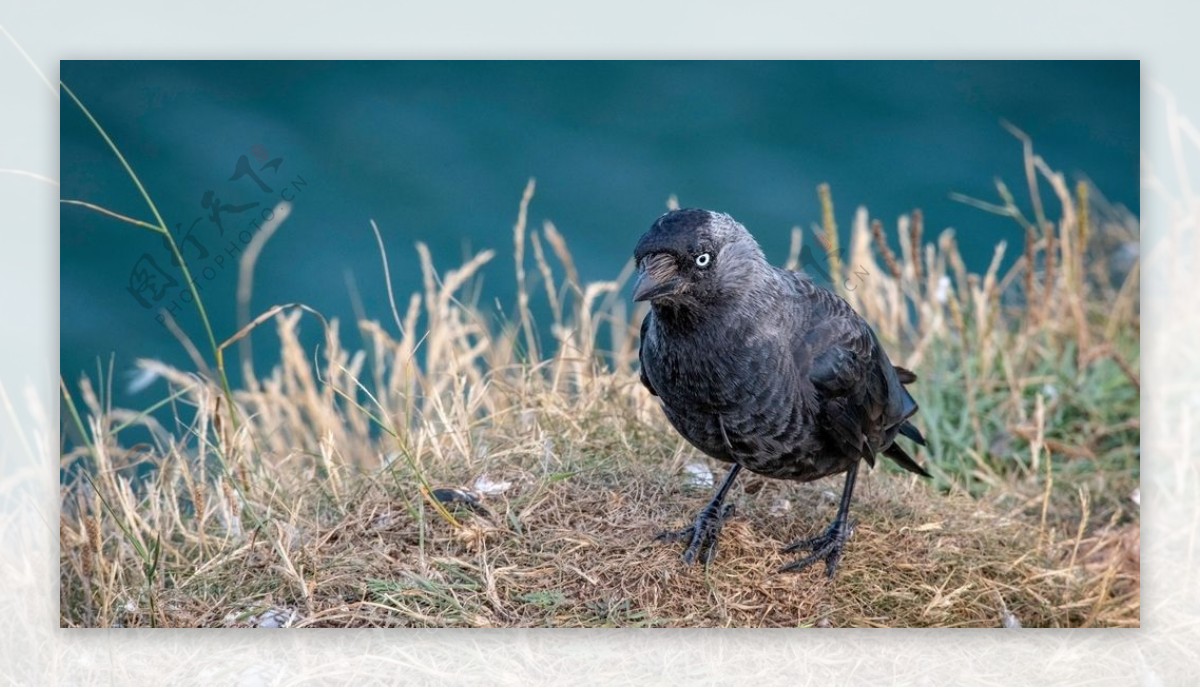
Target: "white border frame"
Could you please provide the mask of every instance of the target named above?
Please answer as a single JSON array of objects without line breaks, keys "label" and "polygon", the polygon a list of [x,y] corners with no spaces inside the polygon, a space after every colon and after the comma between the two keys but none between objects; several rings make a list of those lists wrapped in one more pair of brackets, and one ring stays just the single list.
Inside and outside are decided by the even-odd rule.
[{"label": "white border frame", "polygon": [[[1197,250],[1169,243],[1200,226],[1200,173],[1181,175],[1173,150],[1193,143],[1172,112],[1200,121],[1200,83],[1194,72],[1200,3],[1033,2],[967,3],[950,1],[822,3],[649,3],[618,0],[587,5],[548,1],[427,3],[369,9],[356,3],[311,8],[297,2],[244,3],[221,0],[201,6],[146,1],[109,4],[11,3],[0,10],[0,84],[0,168],[35,174],[0,173],[0,389],[0,552],[0,681],[5,683],[204,684],[210,683],[693,684],[1176,684],[1200,679],[1200,593],[1195,532],[1200,522],[1200,463],[1190,439],[1200,414],[1195,343],[1173,333],[1200,333],[1194,275],[1187,286],[1169,283],[1167,274],[1195,274]],[[37,178],[58,179],[58,60],[70,58],[211,58],[271,58],[1114,58],[1143,60],[1144,160],[1160,182],[1143,197],[1143,506],[1143,629],[1090,631],[830,630],[655,631],[66,631],[58,629],[57,462],[58,260],[57,187]]]}]

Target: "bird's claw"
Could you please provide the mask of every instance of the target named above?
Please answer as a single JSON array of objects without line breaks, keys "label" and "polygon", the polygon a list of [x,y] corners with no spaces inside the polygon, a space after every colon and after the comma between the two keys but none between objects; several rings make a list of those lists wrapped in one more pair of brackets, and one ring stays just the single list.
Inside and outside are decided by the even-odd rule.
[{"label": "bird's claw", "polygon": [[781,567],[778,572],[799,572],[821,559],[825,559],[827,576],[833,579],[843,553],[844,546],[853,531],[853,525],[845,520],[837,519],[820,535],[795,542],[785,548],[782,552],[810,551],[809,555],[799,560]]},{"label": "bird's claw", "polygon": [[691,565],[699,557],[704,564],[709,564],[715,559],[719,535],[725,522],[734,511],[734,504],[720,506],[711,504],[700,512],[693,524],[678,531],[664,531],[656,536],[656,540],[676,542],[685,541],[690,543],[682,556],[683,563]]}]

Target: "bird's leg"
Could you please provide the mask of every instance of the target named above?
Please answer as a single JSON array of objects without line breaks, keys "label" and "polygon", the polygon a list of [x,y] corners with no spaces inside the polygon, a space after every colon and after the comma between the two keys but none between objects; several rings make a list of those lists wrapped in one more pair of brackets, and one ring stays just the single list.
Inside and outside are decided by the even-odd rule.
[{"label": "bird's leg", "polygon": [[832,578],[836,572],[838,564],[842,556],[844,546],[852,531],[852,525],[849,520],[849,509],[859,463],[857,460],[848,471],[837,515],[831,525],[820,535],[793,543],[784,549],[783,552],[810,551],[810,555],[780,568],[780,572],[794,572],[802,570],[821,559],[825,559],[827,577]]},{"label": "bird's leg", "polygon": [[685,541],[689,543],[682,558],[685,563],[692,564],[699,556],[705,564],[709,563],[715,558],[718,538],[724,523],[734,510],[734,504],[723,505],[726,496],[741,468],[740,464],[735,464],[729,472],[716,494],[706,507],[699,513],[692,525],[681,530],[660,533],[655,539],[673,541]]}]

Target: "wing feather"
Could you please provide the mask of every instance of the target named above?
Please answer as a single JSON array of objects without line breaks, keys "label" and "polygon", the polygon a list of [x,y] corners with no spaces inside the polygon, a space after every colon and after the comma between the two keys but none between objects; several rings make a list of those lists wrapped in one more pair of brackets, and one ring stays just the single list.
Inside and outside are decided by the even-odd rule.
[{"label": "wing feather", "polygon": [[639,343],[639,357],[640,369],[639,374],[641,382],[652,395],[659,396],[650,382],[646,374],[646,364],[644,356],[644,351],[651,314],[647,313],[641,324]]},{"label": "wing feather", "polygon": [[[900,373],[893,367],[870,327],[844,300],[831,292],[817,287],[802,277],[796,281],[805,310],[801,325],[802,335],[795,342],[797,363],[816,389],[828,438],[844,452],[859,455],[873,465],[875,454],[888,449],[907,418],[916,412],[916,404],[904,388],[900,378],[915,379],[908,371]],[[897,459],[901,451],[888,456]]]}]

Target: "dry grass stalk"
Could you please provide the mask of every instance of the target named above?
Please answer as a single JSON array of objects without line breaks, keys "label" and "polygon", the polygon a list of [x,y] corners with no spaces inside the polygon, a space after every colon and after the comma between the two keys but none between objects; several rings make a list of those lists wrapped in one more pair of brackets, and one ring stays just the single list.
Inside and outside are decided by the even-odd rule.
[{"label": "dry grass stalk", "polygon": [[817,189],[822,214],[821,225],[822,231],[816,235],[825,250],[829,265],[831,280],[834,287],[841,293],[845,291],[842,279],[842,270],[840,248],[831,191],[828,184],[822,182]]},{"label": "dry grass stalk", "polygon": [[886,237],[884,236],[882,223],[878,220],[871,221],[871,233],[877,247],[894,279],[900,280],[902,276],[901,269],[894,254],[887,243]]},{"label": "dry grass stalk", "polygon": [[914,284],[919,287],[923,281],[923,276],[924,270],[922,262],[922,255],[924,224],[923,212],[919,209],[915,209],[912,213],[911,224],[911,244],[913,248],[912,264],[914,276],[913,277]]}]

